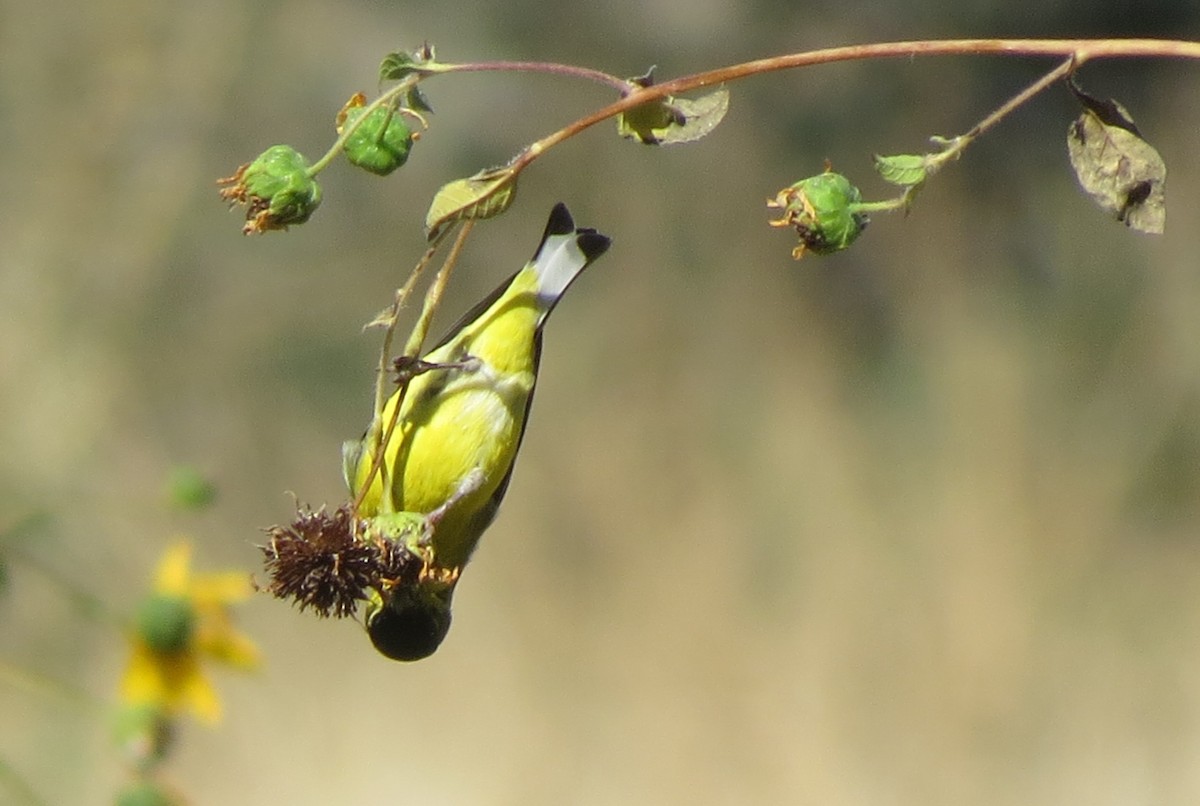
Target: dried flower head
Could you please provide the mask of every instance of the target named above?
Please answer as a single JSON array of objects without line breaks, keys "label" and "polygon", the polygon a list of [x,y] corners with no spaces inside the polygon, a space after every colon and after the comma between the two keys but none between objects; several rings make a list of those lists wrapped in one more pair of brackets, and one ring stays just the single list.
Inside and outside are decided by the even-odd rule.
[{"label": "dried flower head", "polygon": [[358,524],[347,506],[330,513],[323,507],[315,512],[301,504],[292,523],[286,526],[273,526],[265,530],[270,537],[270,544],[260,547],[265,557],[265,567],[271,578],[266,589],[278,598],[293,598],[301,611],[310,607],[321,616],[345,617],[354,614],[359,600],[365,598],[367,589],[379,583],[378,552],[376,547],[357,540]]},{"label": "dried flower head", "polygon": [[356,518],[347,504],[330,513],[323,507],[316,511],[299,504],[295,519],[288,526],[273,526],[267,529],[271,542],[261,547],[270,579],[266,589],[278,598],[292,599],[301,610],[312,608],[319,616],[340,618],[354,615],[359,602],[369,598],[369,591],[400,584],[413,584],[420,578],[425,562],[402,542],[390,539],[371,521]]}]

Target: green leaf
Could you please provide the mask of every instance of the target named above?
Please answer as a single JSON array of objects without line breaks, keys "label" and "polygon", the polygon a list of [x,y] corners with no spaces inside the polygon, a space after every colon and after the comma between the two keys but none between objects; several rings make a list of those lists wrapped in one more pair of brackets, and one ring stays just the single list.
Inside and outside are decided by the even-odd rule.
[{"label": "green leaf", "polygon": [[508,208],[515,196],[517,173],[510,167],[485,169],[474,176],[453,181],[441,187],[431,204],[426,217],[427,239],[434,240],[446,226],[456,221],[470,219],[486,219],[502,213]]},{"label": "green leaf", "polygon": [[925,155],[895,155],[885,156],[874,154],[875,168],[884,180],[892,184],[904,187],[912,187],[924,183],[927,177],[927,159]]},{"label": "green leaf", "polygon": [[1067,84],[1086,110],[1068,128],[1067,143],[1069,157],[1080,184],[1096,204],[1133,229],[1154,234],[1162,233],[1165,226],[1165,192],[1166,166],[1158,152],[1143,138],[1126,110],[1115,100],[1100,100],[1083,92],[1072,80]]},{"label": "green leaf", "polygon": [[675,109],[683,115],[684,121],[678,129],[671,129],[663,140],[663,144],[691,142],[699,139],[710,133],[723,119],[728,110],[730,94],[726,87],[722,86],[712,92],[696,99],[675,99]]},{"label": "green leaf", "polygon": [[380,81],[397,81],[419,71],[417,63],[410,54],[401,52],[393,52],[386,55],[380,64],[379,73]]},{"label": "green leaf", "polygon": [[721,121],[728,110],[729,91],[722,85],[712,92],[694,99],[668,97],[650,101],[629,110],[617,118],[618,133],[623,137],[649,145],[662,145],[692,142],[709,134]]}]

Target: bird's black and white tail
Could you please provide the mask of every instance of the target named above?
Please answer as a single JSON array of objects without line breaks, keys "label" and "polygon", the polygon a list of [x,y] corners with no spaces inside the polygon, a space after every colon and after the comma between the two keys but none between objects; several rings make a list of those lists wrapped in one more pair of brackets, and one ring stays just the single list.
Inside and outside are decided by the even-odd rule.
[{"label": "bird's black and white tail", "polygon": [[560,202],[551,211],[542,240],[536,253],[530,263],[538,277],[538,294],[541,311],[538,323],[540,327],[569,286],[582,271],[609,248],[611,239],[590,228],[576,228],[573,218],[565,205]]}]

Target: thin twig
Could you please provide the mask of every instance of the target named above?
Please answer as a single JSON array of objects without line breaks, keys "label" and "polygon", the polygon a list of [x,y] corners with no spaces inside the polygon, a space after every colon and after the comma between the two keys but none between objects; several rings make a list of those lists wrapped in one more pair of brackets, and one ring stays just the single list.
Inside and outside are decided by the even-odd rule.
[{"label": "thin twig", "polygon": [[1045,39],[965,39],[906,41],[837,47],[755,60],[690,75],[635,90],[618,100],[531,144],[510,165],[517,174],[548,149],[592,126],[643,104],[670,96],[755,75],[808,66],[856,60],[942,55],[1058,56],[1072,59],[1076,67],[1096,58],[1179,58],[1200,60],[1200,42],[1146,39],[1071,40]]},{"label": "thin twig", "polygon": [[[952,145],[943,151],[939,156],[936,167],[940,167],[943,163],[958,158],[963,150],[975,139],[999,123],[1003,118],[1060,79],[1072,73],[1077,68],[1077,62],[1073,56],[1043,76],[988,115],[966,133],[954,139]],[[931,166],[930,173],[937,169]]]},{"label": "thin twig", "polygon": [[451,273],[456,264],[474,223],[473,219],[467,219],[463,223],[447,257],[426,294],[422,311],[405,347],[405,355],[419,355],[429,330],[433,317],[440,302]]},{"label": "thin twig", "polygon": [[381,351],[376,387],[376,396],[374,414],[377,419],[382,414],[387,396],[388,385],[388,371],[391,360],[391,349],[400,312],[406,304],[418,280],[436,253],[449,230],[445,230],[437,235],[410,273],[405,283],[396,293],[389,314]]},{"label": "thin twig", "polygon": [[[358,510],[378,473],[381,484],[381,509],[387,512],[394,503],[386,492],[390,483],[384,458],[387,447],[399,423],[401,409],[411,381],[411,377],[404,377],[396,394],[396,404],[385,427],[379,428],[384,407],[380,407],[379,411],[372,424],[372,437],[374,448],[372,466],[353,504],[353,511]],[[421,314],[415,324],[405,348],[404,355],[419,355],[424,343],[434,314],[439,304],[452,271],[457,262],[468,235],[473,227],[473,220],[465,220],[459,229],[457,237],[426,294]],[[386,378],[386,357],[379,378]],[[406,286],[416,281],[411,276]],[[390,346],[390,337],[385,340]]]},{"label": "thin twig", "polygon": [[505,60],[457,64],[430,65],[429,69],[434,73],[498,71],[511,72],[536,72],[574,77],[593,81],[612,87],[623,94],[631,90],[633,85],[628,81],[596,69],[556,63],[525,61],[506,61]]}]

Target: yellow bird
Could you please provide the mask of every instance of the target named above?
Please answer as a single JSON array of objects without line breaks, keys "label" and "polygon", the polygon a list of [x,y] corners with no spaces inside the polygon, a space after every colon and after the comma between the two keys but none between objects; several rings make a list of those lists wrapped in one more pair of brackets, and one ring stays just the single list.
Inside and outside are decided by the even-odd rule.
[{"label": "yellow bird", "polygon": [[[432,530],[428,545],[434,568],[445,572],[418,586],[397,587],[368,602],[364,623],[376,648],[390,658],[413,661],[433,653],[449,629],[451,596],[458,572],[466,564],[479,539],[494,518],[508,486],[525,428],[538,372],[544,325],[553,308],[578,275],[609,248],[610,239],[591,229],[577,228],[566,206],[560,203],[553,208],[534,259],[467,313],[423,359],[422,373],[410,380],[393,433],[384,448],[383,473],[376,473],[357,510],[360,517],[406,512],[422,514]],[[400,392],[396,392],[361,442],[346,444],[346,480],[355,499],[361,494],[374,461],[375,433],[384,432],[394,416]]]}]

